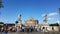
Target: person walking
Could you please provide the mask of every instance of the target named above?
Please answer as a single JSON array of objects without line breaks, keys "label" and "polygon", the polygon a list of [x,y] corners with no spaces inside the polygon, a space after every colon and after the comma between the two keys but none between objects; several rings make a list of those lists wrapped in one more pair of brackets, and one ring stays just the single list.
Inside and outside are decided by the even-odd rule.
[{"label": "person walking", "polygon": [[3,34],[8,34],[7,28],[6,27],[2,33]]}]

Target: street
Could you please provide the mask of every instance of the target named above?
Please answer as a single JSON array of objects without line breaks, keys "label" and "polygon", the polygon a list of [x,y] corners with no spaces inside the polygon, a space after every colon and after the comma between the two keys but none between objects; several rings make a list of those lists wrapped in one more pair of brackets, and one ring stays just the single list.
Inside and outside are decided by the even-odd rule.
[{"label": "street", "polygon": [[[30,33],[26,32],[10,32],[7,34],[60,34],[59,32],[28,32]],[[2,34],[1,32],[0,34]]]}]

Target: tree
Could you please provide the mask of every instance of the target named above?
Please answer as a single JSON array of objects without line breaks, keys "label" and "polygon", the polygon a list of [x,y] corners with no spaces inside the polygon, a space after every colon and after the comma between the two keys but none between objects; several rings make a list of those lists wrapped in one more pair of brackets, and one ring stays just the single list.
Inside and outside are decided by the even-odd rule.
[{"label": "tree", "polygon": [[0,24],[4,24],[4,22],[0,22]]},{"label": "tree", "polygon": [[53,24],[48,24],[51,26],[59,26],[59,24],[57,23]]},{"label": "tree", "polygon": [[60,7],[59,9],[59,14],[60,12]]},{"label": "tree", "polygon": [[2,0],[0,0],[0,8],[4,7],[3,6]]}]

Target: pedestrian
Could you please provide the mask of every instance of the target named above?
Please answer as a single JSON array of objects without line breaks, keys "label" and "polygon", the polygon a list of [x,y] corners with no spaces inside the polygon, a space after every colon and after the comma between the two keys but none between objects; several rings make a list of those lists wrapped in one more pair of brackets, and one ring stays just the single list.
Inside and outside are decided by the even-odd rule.
[{"label": "pedestrian", "polygon": [[2,34],[7,34],[7,31],[5,29],[3,33],[2,31]]},{"label": "pedestrian", "polygon": [[27,32],[29,33],[29,28],[27,28]]},{"label": "pedestrian", "polygon": [[8,33],[7,28],[5,28],[2,34],[7,34]]}]

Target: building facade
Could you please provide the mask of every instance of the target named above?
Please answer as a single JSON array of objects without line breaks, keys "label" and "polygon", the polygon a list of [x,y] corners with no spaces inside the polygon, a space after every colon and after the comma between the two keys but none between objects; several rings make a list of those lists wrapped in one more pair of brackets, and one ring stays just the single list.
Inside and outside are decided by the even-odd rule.
[{"label": "building facade", "polygon": [[38,20],[36,20],[32,17],[30,17],[30,18],[24,21],[24,25],[27,26],[34,26],[38,24]]}]

